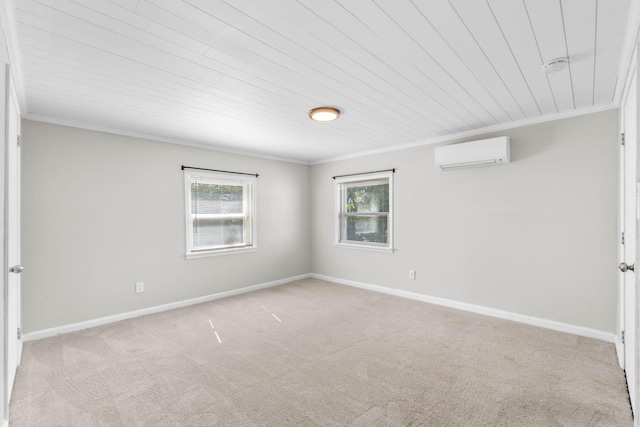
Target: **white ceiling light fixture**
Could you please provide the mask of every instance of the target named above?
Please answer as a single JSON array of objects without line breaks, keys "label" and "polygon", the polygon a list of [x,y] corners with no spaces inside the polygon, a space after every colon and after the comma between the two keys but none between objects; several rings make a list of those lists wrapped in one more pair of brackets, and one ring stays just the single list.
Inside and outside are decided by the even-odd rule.
[{"label": "white ceiling light fixture", "polygon": [[543,71],[547,74],[554,73],[560,71],[564,69],[568,66],[569,62],[569,58],[565,57],[559,57],[546,62],[542,66]]},{"label": "white ceiling light fixture", "polygon": [[326,122],[336,120],[340,115],[340,110],[332,107],[319,107],[313,109],[309,111],[309,116],[312,120],[322,122]]}]

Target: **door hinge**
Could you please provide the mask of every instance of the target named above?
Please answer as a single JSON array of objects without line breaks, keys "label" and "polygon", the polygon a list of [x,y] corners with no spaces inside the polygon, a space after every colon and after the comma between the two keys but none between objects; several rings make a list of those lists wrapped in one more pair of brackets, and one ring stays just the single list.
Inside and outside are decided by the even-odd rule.
[{"label": "door hinge", "polygon": [[21,145],[21,136],[19,135],[17,135],[17,146],[20,147]]},{"label": "door hinge", "polygon": [[17,328],[17,339],[20,340],[21,340],[22,337],[21,328]]},{"label": "door hinge", "polygon": [[622,133],[621,136],[621,145],[623,145],[624,147],[625,143],[625,133]]},{"label": "door hinge", "polygon": [[624,344],[625,344],[625,332],[623,329],[621,332],[621,343]]},{"label": "door hinge", "polygon": [[625,232],[622,232],[621,235],[621,244],[624,245],[625,243]]}]

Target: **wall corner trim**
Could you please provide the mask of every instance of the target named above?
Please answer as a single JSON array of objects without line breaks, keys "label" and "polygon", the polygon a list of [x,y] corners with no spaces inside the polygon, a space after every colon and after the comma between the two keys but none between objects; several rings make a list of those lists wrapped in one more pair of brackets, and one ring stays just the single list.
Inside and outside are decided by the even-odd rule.
[{"label": "wall corner trim", "polygon": [[624,347],[621,343],[620,338],[619,336],[615,336],[614,342],[618,363],[621,369],[624,370],[625,361],[624,358]]},{"label": "wall corner trim", "polygon": [[349,280],[332,277],[314,273],[311,273],[310,277],[339,284],[346,285],[406,298],[475,313],[517,322],[581,336],[600,340],[616,344],[616,334],[603,331],[530,316],[463,302],[406,291],[400,290]]},{"label": "wall corner trim", "polygon": [[276,286],[311,277],[311,274],[304,274],[250,286],[189,299],[146,308],[76,323],[72,324],[55,327],[27,333],[23,335],[23,342],[31,341],[99,326],[146,315],[161,312],[206,302]]}]

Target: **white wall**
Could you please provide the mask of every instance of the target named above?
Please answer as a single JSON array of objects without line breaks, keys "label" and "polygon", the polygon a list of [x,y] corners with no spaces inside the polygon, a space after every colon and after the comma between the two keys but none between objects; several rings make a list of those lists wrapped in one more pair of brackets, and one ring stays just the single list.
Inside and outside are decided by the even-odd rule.
[{"label": "white wall", "polygon": [[[308,167],[30,121],[23,123],[23,326],[26,333],[313,272],[329,276],[455,300],[615,333],[617,304],[617,110],[514,129],[484,136],[511,135],[513,164],[442,172],[434,167],[432,145]],[[192,260],[184,260],[184,220],[182,164],[259,173],[259,252]],[[333,247],[334,175],[390,168],[395,166],[395,253],[387,254]],[[136,296],[133,283],[144,280],[147,292]],[[417,270],[416,280],[408,280],[408,269]]]},{"label": "white wall", "polygon": [[[617,232],[618,110],[611,111],[524,127],[472,139],[508,135],[512,138],[512,164],[447,171],[437,170],[434,165],[434,146],[426,146],[313,166],[311,174],[311,208],[314,216],[312,232],[312,269],[314,273],[464,302],[615,333],[617,310]],[[377,253],[336,247],[332,245],[334,222],[334,175],[384,169],[396,167],[395,182],[395,254]],[[417,270],[416,281],[408,278],[408,269]]]},{"label": "white wall", "polygon": [[[22,240],[24,273],[22,278],[23,296],[23,329],[26,333],[239,288],[308,273],[310,269],[308,192],[309,186],[309,166],[236,155],[25,120],[23,124]],[[181,165],[258,173],[258,252],[185,260],[184,180]],[[144,280],[146,291],[141,294],[134,294],[134,283]]]}]

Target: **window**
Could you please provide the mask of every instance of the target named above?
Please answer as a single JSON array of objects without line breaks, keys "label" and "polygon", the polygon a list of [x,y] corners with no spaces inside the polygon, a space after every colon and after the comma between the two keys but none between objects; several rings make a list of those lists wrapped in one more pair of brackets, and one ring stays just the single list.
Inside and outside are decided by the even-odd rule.
[{"label": "window", "polygon": [[256,233],[255,196],[257,178],[254,177],[185,169],[187,249],[186,254],[187,258],[227,254],[230,253],[252,251],[256,249]]},{"label": "window", "polygon": [[392,192],[393,172],[380,173],[348,177],[335,177],[337,209],[335,245],[390,252],[393,250],[392,239],[392,207],[393,201]]}]

